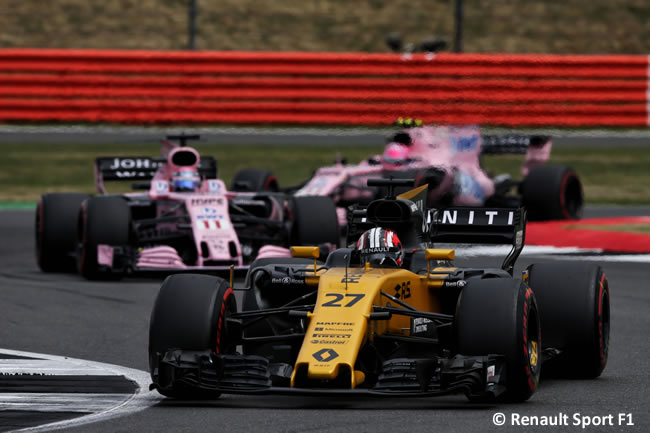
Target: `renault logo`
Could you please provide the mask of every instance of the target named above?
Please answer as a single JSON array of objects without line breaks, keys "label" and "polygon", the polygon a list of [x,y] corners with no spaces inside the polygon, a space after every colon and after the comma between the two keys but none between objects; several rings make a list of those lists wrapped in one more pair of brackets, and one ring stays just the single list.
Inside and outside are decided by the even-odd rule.
[{"label": "renault logo", "polygon": [[314,358],[320,362],[328,362],[338,357],[339,356],[337,352],[332,349],[322,349],[312,355]]}]

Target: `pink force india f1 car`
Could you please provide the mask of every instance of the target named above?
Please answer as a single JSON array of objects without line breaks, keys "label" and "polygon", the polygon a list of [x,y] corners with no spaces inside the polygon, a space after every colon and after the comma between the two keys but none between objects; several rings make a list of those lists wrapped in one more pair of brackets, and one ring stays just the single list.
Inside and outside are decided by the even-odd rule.
[{"label": "pink force india f1 car", "polygon": [[[421,122],[408,119],[397,123],[404,128],[391,136],[383,154],[373,156],[356,165],[348,165],[343,159],[332,166],[319,168],[307,182],[297,187],[285,189],[297,196],[330,196],[340,209],[356,203],[366,204],[375,199],[385,196],[385,190],[366,186],[368,178],[415,178],[417,185],[429,184],[427,202],[430,207],[462,206],[483,207],[526,207],[530,220],[579,219],[582,213],[583,197],[581,181],[574,170],[563,165],[546,164],[550,157],[552,142],[550,137],[535,135],[482,135],[478,126],[422,126]],[[515,180],[506,174],[491,176],[480,166],[480,156],[489,154],[526,154],[521,168],[522,180]],[[233,188],[244,191],[252,185],[258,188],[274,186],[270,172],[257,169],[245,169],[235,175]],[[340,217],[346,214],[339,212]]]},{"label": "pink force india f1 car", "polygon": [[[213,271],[246,269],[255,259],[287,253],[289,245],[323,245],[324,250],[339,243],[339,230],[335,206],[329,197],[292,197],[288,199],[281,193],[261,192],[257,193],[228,191],[223,181],[217,178],[217,160],[213,157],[201,157],[195,148],[186,146],[185,142],[200,136],[179,135],[162,140],[161,157],[99,157],[95,163],[95,177],[98,196],[76,193],[52,193],[43,195],[38,203],[35,228],[37,261],[42,270],[56,272],[77,270],[84,276],[91,279],[112,278],[138,271]],[[103,181],[134,180],[133,188],[147,191],[107,195]]]}]

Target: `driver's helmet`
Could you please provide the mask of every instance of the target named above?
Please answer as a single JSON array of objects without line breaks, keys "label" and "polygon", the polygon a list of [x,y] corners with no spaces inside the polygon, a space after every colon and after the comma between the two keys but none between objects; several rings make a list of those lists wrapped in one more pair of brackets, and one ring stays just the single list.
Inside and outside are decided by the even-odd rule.
[{"label": "driver's helmet", "polygon": [[391,230],[378,227],[369,230],[363,233],[356,244],[356,248],[359,252],[362,265],[368,263],[373,266],[380,267],[398,267],[402,265],[404,257],[404,251],[401,242],[396,234]]},{"label": "driver's helmet", "polygon": [[200,185],[201,180],[199,175],[196,169],[189,167],[184,167],[173,173],[172,172],[171,187],[172,190],[178,192],[192,192],[197,190]]},{"label": "driver's helmet", "polygon": [[382,155],[381,160],[382,164],[388,169],[392,169],[397,168],[406,164],[409,160],[409,150],[407,146],[401,144],[395,143],[390,143],[386,148]]}]

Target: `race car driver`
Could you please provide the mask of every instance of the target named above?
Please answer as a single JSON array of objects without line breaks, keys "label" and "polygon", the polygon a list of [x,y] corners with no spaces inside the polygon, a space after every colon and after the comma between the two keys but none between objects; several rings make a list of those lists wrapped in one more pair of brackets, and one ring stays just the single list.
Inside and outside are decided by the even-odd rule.
[{"label": "race car driver", "polygon": [[404,258],[404,250],[401,242],[396,234],[391,230],[379,227],[375,227],[363,233],[357,242],[356,248],[359,252],[362,265],[368,262],[371,266],[380,267],[399,267],[403,264]]},{"label": "race car driver", "polygon": [[171,186],[172,191],[179,192],[192,192],[197,190],[200,185],[201,181],[199,174],[197,170],[191,167],[182,167],[179,171],[172,173]]}]

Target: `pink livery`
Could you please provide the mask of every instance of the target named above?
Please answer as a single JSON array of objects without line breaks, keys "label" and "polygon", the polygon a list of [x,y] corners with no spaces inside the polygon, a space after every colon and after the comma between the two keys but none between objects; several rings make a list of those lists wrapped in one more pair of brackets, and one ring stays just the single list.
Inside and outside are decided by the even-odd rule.
[{"label": "pink livery", "polygon": [[[383,154],[373,156],[355,165],[350,165],[339,162],[332,166],[319,168],[308,182],[294,192],[296,196],[322,195],[331,197],[339,207],[344,208],[355,203],[365,204],[385,193],[379,189],[366,187],[367,178],[415,178],[417,185],[428,184],[428,205],[437,207],[458,206],[528,206],[530,219],[554,219],[579,218],[582,208],[582,187],[577,175],[569,167],[546,164],[550,157],[552,142],[549,136],[529,135],[482,135],[478,126],[450,126],[434,125],[407,127],[392,135]],[[491,176],[480,165],[480,156],[508,153],[526,154],[521,167],[522,180],[516,180],[507,175]]]},{"label": "pink livery", "polygon": [[[94,196],[72,193],[47,194],[42,197],[37,213],[37,260],[44,271],[70,270],[68,257],[75,260],[77,271],[91,279],[108,278],[141,271],[217,271],[246,269],[258,258],[286,256],[289,245],[322,245],[324,253],[340,242],[337,210],[330,197],[290,197],[280,192],[246,192],[229,190],[221,179],[217,178],[217,160],[213,157],[201,157],[196,149],[186,146],[185,141],[199,136],[169,136],[163,143],[160,157],[98,157],[95,164],[96,184],[99,194]],[[133,188],[146,191],[121,194],[107,194],[105,186],[106,181],[131,181]],[[56,261],[58,257],[66,257],[66,263]]]}]

